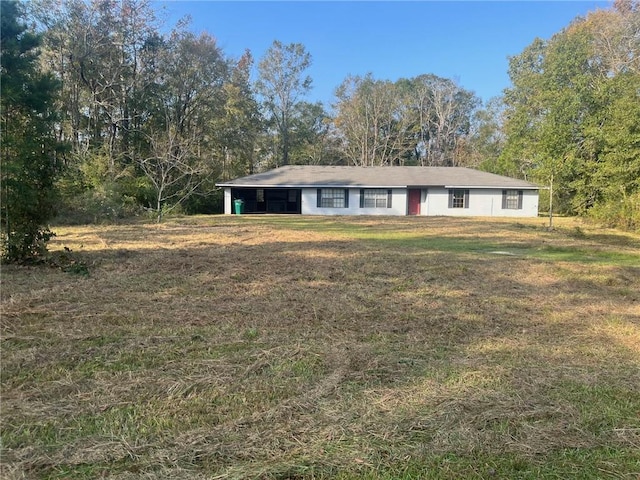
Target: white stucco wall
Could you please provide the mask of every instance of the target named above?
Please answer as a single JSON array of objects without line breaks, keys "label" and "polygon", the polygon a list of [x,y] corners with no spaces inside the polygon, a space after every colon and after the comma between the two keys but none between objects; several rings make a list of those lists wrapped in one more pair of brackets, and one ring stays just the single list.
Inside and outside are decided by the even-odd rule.
[{"label": "white stucco wall", "polygon": [[469,189],[469,208],[449,208],[449,190],[444,188],[430,188],[422,192],[421,215],[434,216],[487,216],[510,217],[536,217],[538,213],[538,192],[534,190],[523,190],[522,209],[502,209],[502,189]]},{"label": "white stucco wall", "polygon": [[304,188],[301,193],[301,213],[311,215],[385,215],[404,216],[407,212],[407,196],[405,189],[392,189],[392,204],[391,208],[360,208],[360,188],[355,188],[349,189],[349,208],[317,208],[317,188]]}]

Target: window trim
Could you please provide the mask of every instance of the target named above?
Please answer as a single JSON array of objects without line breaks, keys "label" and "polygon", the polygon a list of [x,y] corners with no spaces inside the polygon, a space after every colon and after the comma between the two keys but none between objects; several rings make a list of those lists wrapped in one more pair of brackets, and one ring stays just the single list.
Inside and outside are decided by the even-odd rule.
[{"label": "window trim", "polygon": [[[367,189],[360,189],[360,208],[370,208],[374,209],[383,208],[392,208],[392,189],[376,188],[369,188]],[[374,191],[377,193],[386,192],[386,204],[384,207],[375,205],[376,206],[365,206],[365,198],[367,192],[372,192]],[[376,198],[376,202],[377,200],[380,198]]]},{"label": "window trim", "polygon": [[[349,208],[349,190],[341,188],[317,188],[317,208]],[[322,204],[323,196],[323,192],[327,192],[330,191],[343,191],[343,199],[344,205],[339,207],[333,206],[323,206]],[[325,199],[330,199],[334,200],[340,197],[326,197]]]},{"label": "window trim", "polygon": [[[462,208],[469,209],[469,199],[470,195],[469,193],[469,189],[457,189],[453,188],[449,190],[449,197],[448,208]],[[463,206],[454,206],[456,198],[455,197],[460,195],[460,192],[462,192],[462,198]]]},{"label": "window trim", "polygon": [[[502,190],[502,210],[523,210],[523,190],[511,189]],[[509,198],[509,191],[513,195],[517,195],[517,200],[513,197]],[[517,202],[515,207],[513,206],[509,206],[510,201],[513,203],[515,200]]]}]

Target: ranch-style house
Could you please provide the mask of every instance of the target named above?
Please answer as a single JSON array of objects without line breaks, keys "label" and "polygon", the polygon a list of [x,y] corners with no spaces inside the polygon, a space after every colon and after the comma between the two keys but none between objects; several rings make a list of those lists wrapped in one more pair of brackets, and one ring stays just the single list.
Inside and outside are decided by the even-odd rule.
[{"label": "ranch-style house", "polygon": [[421,167],[417,166],[369,167],[327,166],[295,166],[282,167],[216,184],[224,189],[224,213],[280,213],[314,215],[387,215],[533,217],[538,215],[539,186],[526,181],[461,167]]}]

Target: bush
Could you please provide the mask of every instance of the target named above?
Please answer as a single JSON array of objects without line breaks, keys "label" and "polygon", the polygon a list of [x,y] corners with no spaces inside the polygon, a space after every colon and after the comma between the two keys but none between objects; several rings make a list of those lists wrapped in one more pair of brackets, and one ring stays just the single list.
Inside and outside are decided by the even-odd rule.
[{"label": "bush", "polygon": [[10,263],[37,263],[48,252],[46,247],[49,240],[56,235],[48,229],[36,223],[23,222],[9,235],[3,235],[2,244],[2,253],[1,257],[2,261]]},{"label": "bush", "polygon": [[640,191],[634,194],[617,200],[611,199],[605,202],[597,204],[589,210],[589,216],[594,219],[603,224],[610,227],[621,228],[634,231],[640,231]]},{"label": "bush", "polygon": [[184,202],[183,211],[187,214],[216,214],[224,212],[224,193],[222,189],[217,189],[207,195],[193,195]]},{"label": "bush", "polygon": [[114,223],[122,219],[140,216],[144,213],[144,209],[133,196],[122,193],[119,184],[108,184],[98,188],[86,191],[72,198],[67,198],[55,222],[72,225],[96,223]]}]

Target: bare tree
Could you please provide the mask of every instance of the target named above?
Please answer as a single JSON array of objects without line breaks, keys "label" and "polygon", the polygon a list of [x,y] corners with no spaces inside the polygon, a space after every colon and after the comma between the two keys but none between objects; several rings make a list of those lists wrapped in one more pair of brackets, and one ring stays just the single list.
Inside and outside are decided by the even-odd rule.
[{"label": "bare tree", "polygon": [[100,151],[107,159],[107,169],[111,177],[118,174],[118,163],[122,161],[126,163],[131,159],[129,136],[134,121],[140,114],[136,106],[136,98],[142,88],[140,72],[143,67],[140,58],[141,51],[156,33],[155,15],[149,0],[123,0],[119,2],[70,0],[61,3],[50,0],[40,0],[30,4],[34,16],[45,30],[45,44],[43,61],[62,83],[62,94],[58,105],[61,119],[58,126],[58,135],[61,140],[70,143],[76,158],[83,158],[87,151]]},{"label": "bare tree", "polygon": [[473,113],[479,103],[478,99],[473,93],[463,89],[452,80],[431,75],[422,75],[411,80],[415,104],[417,108],[417,115],[420,127],[419,143],[417,149],[420,164],[435,166],[456,166],[456,153],[460,146],[462,139],[469,133]]},{"label": "bare tree", "polygon": [[157,223],[161,222],[164,214],[174,209],[196,192],[205,180],[208,169],[205,163],[198,160],[198,156],[194,152],[195,140],[183,138],[174,127],[168,126],[166,130],[155,135],[148,136],[149,146],[149,155],[138,160],[138,164],[153,187],[156,197],[156,207]]},{"label": "bare tree", "polygon": [[399,165],[412,155],[414,140],[413,130],[415,126],[404,84],[386,81],[374,80],[370,74],[365,77],[348,77],[336,91],[337,101],[335,105],[337,112],[335,120],[338,129],[342,135],[344,153],[352,164],[362,166]]}]

